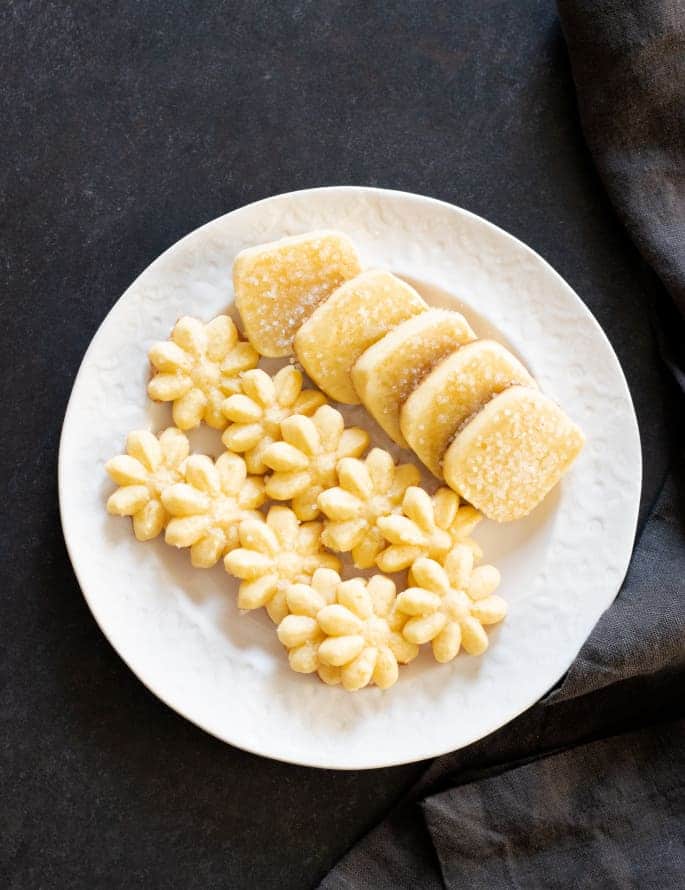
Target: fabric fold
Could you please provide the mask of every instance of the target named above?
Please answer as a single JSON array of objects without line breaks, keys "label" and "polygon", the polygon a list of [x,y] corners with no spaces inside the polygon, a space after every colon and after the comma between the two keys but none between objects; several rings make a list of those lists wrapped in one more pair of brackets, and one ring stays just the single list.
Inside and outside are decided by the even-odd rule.
[{"label": "fabric fold", "polygon": [[428,798],[423,805],[424,817],[440,862],[443,881],[448,890],[465,888],[496,890],[581,887],[628,888],[677,887],[681,882],[685,849],[683,795],[685,776],[685,723],[681,721],[580,746],[490,778],[459,787]]},{"label": "fabric fold", "polygon": [[685,192],[685,165],[683,155],[685,141],[685,2],[681,0],[645,0],[628,3],[623,0],[558,0],[557,5],[569,52],[584,135],[601,178],[619,218],[644,257],[667,290],[678,312],[673,312],[667,296],[656,294],[653,312],[663,357],[685,393]]}]

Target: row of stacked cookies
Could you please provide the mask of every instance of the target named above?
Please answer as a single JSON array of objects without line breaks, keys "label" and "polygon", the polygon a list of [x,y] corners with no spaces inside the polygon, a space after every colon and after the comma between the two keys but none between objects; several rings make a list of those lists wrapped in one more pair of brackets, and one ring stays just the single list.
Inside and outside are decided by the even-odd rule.
[{"label": "row of stacked cookies", "polygon": [[[189,550],[193,566],[210,567],[222,559],[226,570],[240,580],[238,606],[245,610],[264,608],[276,625],[293,669],[354,690],[372,682],[384,689],[396,682],[399,665],[415,658],[421,644],[430,643],[437,661],[450,661],[461,649],[478,656],[489,646],[485,627],[503,619],[507,605],[495,592],[500,575],[493,566],[479,565],[481,550],[469,535],[481,515],[445,486],[431,496],[418,485],[421,476],[413,465],[396,465],[389,452],[369,446],[368,433],[356,427],[346,428],[342,416],[319,391],[303,389],[302,373],[289,364],[271,377],[256,366],[259,355],[239,334],[230,317],[221,316],[206,324],[186,316],[178,321],[169,340],[153,344],[149,354],[155,372],[147,388],[152,399],[171,403],[175,425],[156,436],[147,430],[128,434],[126,453],[111,459],[105,467],[118,487],[106,503],[110,513],[132,517],[135,536],[143,542],[163,533],[168,544]],[[203,423],[221,430],[226,451],[215,460],[203,454],[192,454],[185,432]],[[342,581],[338,553],[350,553],[355,566],[393,573],[408,570],[407,585],[398,595],[395,583],[384,575]]]},{"label": "row of stacked cookies", "polygon": [[429,470],[489,517],[501,522],[521,518],[535,508],[571,465],[583,446],[583,433],[554,402],[539,391],[537,384],[519,360],[498,342],[478,339],[465,318],[457,312],[429,308],[413,287],[385,270],[362,271],[354,246],[345,236],[334,232],[315,232],[244,250],[236,259],[233,272],[236,301],[249,340],[261,354],[274,357],[294,354],[313,381],[331,398],[343,404],[362,404],[395,443],[412,449]]}]

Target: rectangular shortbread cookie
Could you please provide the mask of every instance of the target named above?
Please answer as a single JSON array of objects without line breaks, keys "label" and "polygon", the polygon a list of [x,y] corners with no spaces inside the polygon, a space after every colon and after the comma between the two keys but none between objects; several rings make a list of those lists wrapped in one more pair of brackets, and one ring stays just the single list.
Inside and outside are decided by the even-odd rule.
[{"label": "rectangular shortbread cookie", "polygon": [[241,316],[246,335],[256,350],[264,356],[280,357],[292,354],[292,341],[296,332],[322,301],[326,300],[337,287],[360,272],[361,266],[354,246],[345,235],[332,231],[317,231],[249,248],[238,254],[233,264],[233,280],[236,304]]},{"label": "rectangular shortbread cookie", "polygon": [[530,513],[559,481],[581,451],[584,441],[583,433],[552,400],[537,390],[521,386],[513,386],[493,398],[459,432],[445,454],[443,465],[445,479],[450,486],[486,516],[497,521],[509,521],[521,518]]},{"label": "rectangular shortbread cookie", "polygon": [[346,282],[318,307],[296,334],[294,346],[296,356],[313,381],[331,398],[346,404],[359,404],[359,397],[353,385],[351,374],[352,367],[362,353],[397,325],[428,308],[417,292],[409,285],[389,272],[382,270],[369,270]]},{"label": "rectangular shortbread cookie", "polygon": [[438,478],[442,478],[442,460],[449,443],[461,424],[494,395],[513,384],[537,385],[518,359],[502,345],[492,340],[477,340],[460,347],[436,366],[411,394],[403,405],[400,414],[401,430],[411,448],[421,460]]},{"label": "rectangular shortbread cookie", "polygon": [[404,447],[409,447],[400,429],[400,409],[410,394],[435,365],[461,345],[475,339],[475,334],[461,313],[443,309],[433,308],[400,324],[362,354],[352,368],[352,381],[364,406],[393,441]]}]

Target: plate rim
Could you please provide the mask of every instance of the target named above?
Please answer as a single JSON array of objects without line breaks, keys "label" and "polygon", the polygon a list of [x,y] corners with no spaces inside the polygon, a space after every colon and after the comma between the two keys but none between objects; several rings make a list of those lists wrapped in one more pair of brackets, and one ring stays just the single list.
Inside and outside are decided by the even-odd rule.
[{"label": "plate rim", "polygon": [[504,727],[534,705],[565,676],[580,651],[574,653],[558,677],[549,685],[546,680],[543,688],[523,706],[517,706],[506,713],[505,719],[498,718],[487,731],[477,730],[476,734],[456,747],[441,748],[418,756],[387,758],[367,756],[363,763],[340,763],[333,759],[319,758],[315,763],[304,758],[276,755],[258,745],[252,746],[234,741],[187,713],[171,701],[169,696],[160,690],[152,677],[134,667],[114,643],[96,606],[82,581],[76,554],[76,542],[71,539],[65,519],[64,495],[66,468],[64,442],[66,429],[73,410],[75,391],[91,354],[95,349],[111,314],[144,275],[187,240],[195,237],[206,228],[234,213],[274,201],[328,192],[354,192],[366,195],[396,196],[415,201],[432,203],[457,212],[513,241],[527,254],[543,265],[573,297],[579,310],[591,324],[615,359],[620,381],[630,409],[629,419],[636,435],[639,457],[638,477],[636,482],[630,547],[620,565],[620,573],[616,589],[604,612],[612,605],[621,588],[629,567],[635,543],[643,478],[643,454],[639,426],[631,394],[623,368],[607,335],[589,308],[572,287],[548,261],[522,240],[491,221],[454,203],[427,195],[396,189],[347,184],[323,186],[280,192],[237,207],[205,222],[172,243],[153,259],[131,282],[110,307],[94,333],[84,353],[73,381],[60,432],[57,467],[59,513],[63,539],[76,580],[93,618],[110,646],[136,678],[166,706],[183,718],[222,742],[249,753],[285,763],[313,768],[352,771],[385,768],[429,760],[466,747]]}]

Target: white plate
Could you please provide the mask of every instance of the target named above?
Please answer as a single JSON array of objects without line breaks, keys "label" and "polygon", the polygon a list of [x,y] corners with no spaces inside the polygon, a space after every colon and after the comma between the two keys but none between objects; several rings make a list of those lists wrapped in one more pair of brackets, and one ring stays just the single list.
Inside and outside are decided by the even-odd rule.
[{"label": "white plate", "polygon": [[[114,306],[92,341],[75,382],[64,424],[59,459],[59,488],[64,535],[81,588],[100,627],[127,664],[160,699],[199,726],[231,744],[269,757],[307,765],[346,769],[379,767],[424,759],[464,746],[499,728],[535,702],[563,675],[602,612],[613,600],[626,571],[633,543],[641,484],[640,442],[633,407],[620,365],[603,332],[575,293],[544,260],[510,235],[466,211],[426,197],[377,189],[338,187],[297,192],[267,199],[227,214],[183,238],[147,268]],[[143,545],[133,539],[129,521],[107,516],[103,505],[111,487],[102,465],[121,450],[127,431],[144,426],[157,430],[171,424],[168,406],[151,405],[146,398],[147,349],[153,340],[166,338],[179,314],[193,314],[208,320],[232,304],[231,265],[236,253],[248,246],[321,227],[341,229],[356,242],[365,265],[383,265],[417,283],[430,302],[463,307],[479,334],[493,332],[516,351],[543,386],[585,430],[588,444],[569,476],[527,520],[505,526],[483,523],[477,536],[503,575],[501,593],[511,602],[508,620],[491,632],[491,647],[482,659],[461,655],[448,666],[437,665],[427,653],[402,670],[398,684],[386,693],[373,688],[351,694],[290,671],[271,622],[263,612],[240,616],[235,604],[235,584],[220,566],[210,571],[192,570],[186,552],[177,552],[159,540]],[[219,453],[219,434],[204,429],[192,437],[196,447]],[[357,408],[346,412],[350,420],[369,419]],[[378,432],[374,441],[388,444]]]}]

